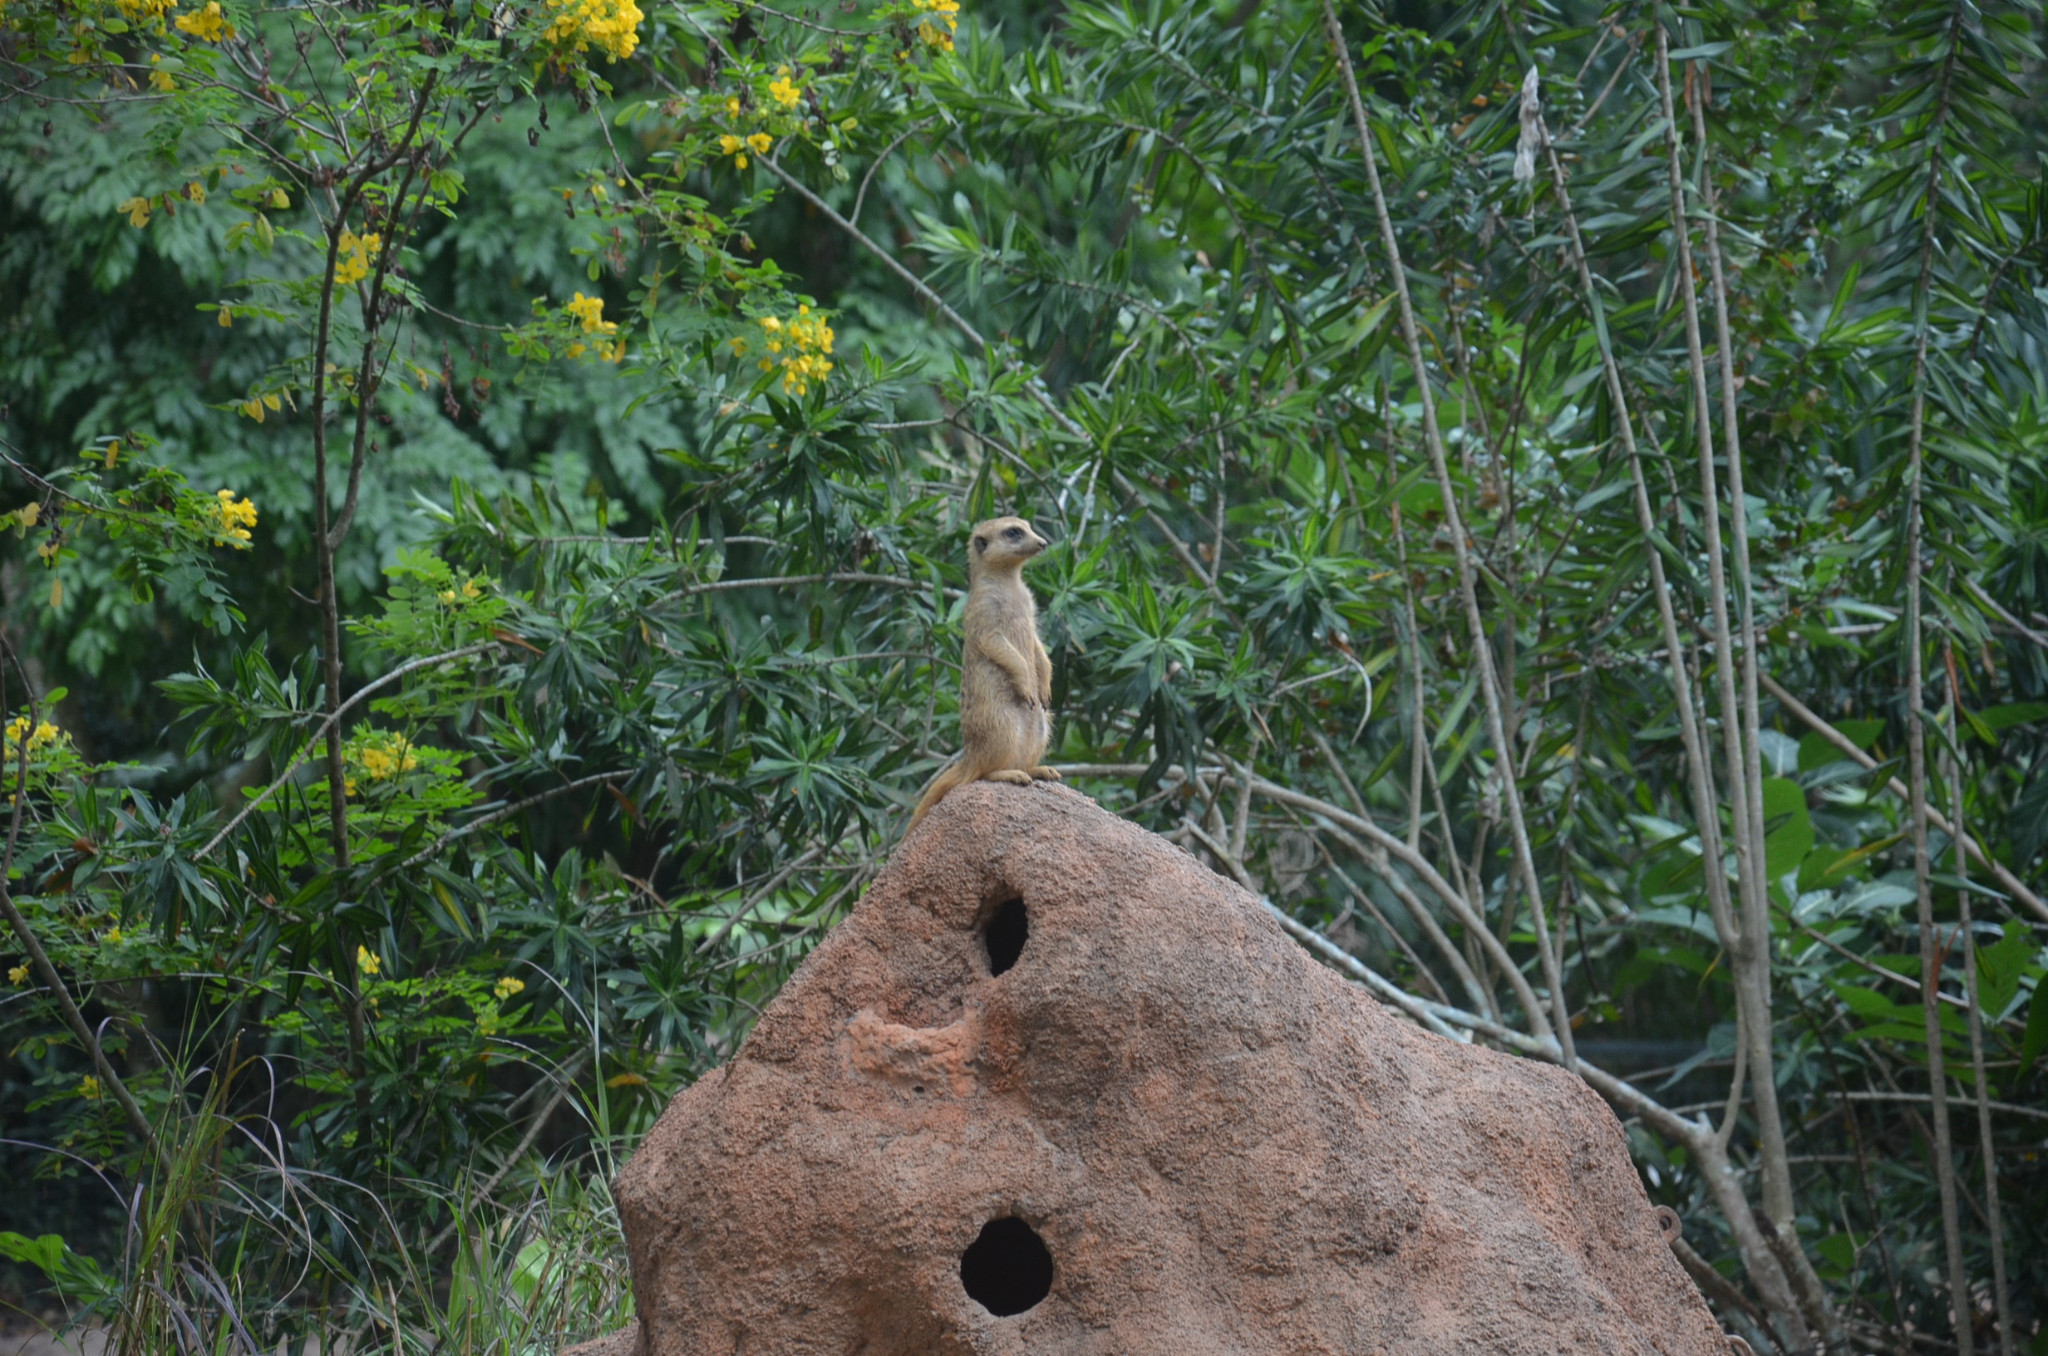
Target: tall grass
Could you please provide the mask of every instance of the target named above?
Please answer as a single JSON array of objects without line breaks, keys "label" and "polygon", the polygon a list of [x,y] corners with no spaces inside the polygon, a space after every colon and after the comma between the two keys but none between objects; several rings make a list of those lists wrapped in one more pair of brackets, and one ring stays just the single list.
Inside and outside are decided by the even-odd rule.
[{"label": "tall grass", "polygon": [[[632,1314],[624,1247],[609,1184],[624,1144],[600,1133],[567,1161],[552,1163],[534,1154],[443,1195],[448,1221],[431,1235],[413,1210],[403,1223],[374,1187],[300,1169],[290,1162],[285,1127],[268,1115],[233,1111],[228,1092],[256,1061],[231,1062],[183,1080],[198,1094],[159,1120],[156,1166],[128,1184],[101,1178],[121,1199],[124,1218],[118,1257],[85,1259],[57,1239],[15,1240],[17,1259],[40,1267],[71,1310],[70,1328],[103,1330],[114,1356],[304,1356],[342,1351],[410,1356],[542,1356],[623,1325]],[[611,1123],[600,1086],[595,1106],[566,1099],[594,1130]],[[421,1183],[400,1183],[407,1195],[433,1189]]]}]

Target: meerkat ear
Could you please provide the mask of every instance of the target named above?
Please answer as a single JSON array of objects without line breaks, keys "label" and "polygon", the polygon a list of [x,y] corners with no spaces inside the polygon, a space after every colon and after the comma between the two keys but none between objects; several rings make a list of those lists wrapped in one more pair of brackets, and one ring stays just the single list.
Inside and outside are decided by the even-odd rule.
[{"label": "meerkat ear", "polygon": [[987,547],[987,538],[980,536],[974,536],[973,541],[974,547],[977,552],[985,552]]}]

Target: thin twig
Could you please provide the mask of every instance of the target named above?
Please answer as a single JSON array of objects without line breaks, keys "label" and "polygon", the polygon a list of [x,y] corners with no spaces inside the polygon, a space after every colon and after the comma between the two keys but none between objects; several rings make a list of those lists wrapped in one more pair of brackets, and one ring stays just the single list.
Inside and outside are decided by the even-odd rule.
[{"label": "thin twig", "polygon": [[1906,472],[1904,676],[1908,803],[1923,984],[1923,1011],[1935,1174],[1939,1195],[1953,1327],[1961,1356],[1973,1356],[1972,1302],[1964,1260],[1947,1096],[1944,1045],[1936,995],[1941,981],[1941,960],[1936,944],[1932,897],[1932,862],[1928,840],[1929,812],[1923,637],[1924,442],[1933,276],[1943,164],[1942,139],[1948,116],[1953,74],[1959,58],[1966,4],[1957,0],[1948,26],[1947,46],[1928,132],[1931,147],[1922,205],[1922,229],[1913,299],[1914,337]]},{"label": "thin twig", "polygon": [[[1740,1032],[1747,1051],[1761,1170],[1763,1211],[1774,1227],[1766,1233],[1808,1324],[1831,1350],[1840,1345],[1838,1326],[1826,1294],[1797,1243],[1797,1219],[1776,1077],[1773,1043],[1769,890],[1766,874],[1761,770],[1752,675],[1745,706],[1737,682],[1738,661],[1755,670],[1753,614],[1749,611],[1739,443],[1734,441],[1736,417],[1732,384],[1724,383],[1723,423],[1729,436],[1731,521],[1738,550],[1737,581],[1742,589],[1745,649],[1739,661],[1729,612],[1712,423],[1678,128],[1671,81],[1668,32],[1661,21],[1654,24],[1657,51],[1656,78],[1664,124],[1671,220],[1695,416],[1695,436],[1716,682],[1742,913],[1739,948],[1732,953],[1738,985],[1749,992]],[[1724,323],[1722,365],[1724,379],[1731,371]]]},{"label": "thin twig", "polygon": [[[2012,1326],[1998,1178],[1998,1158],[1992,1129],[1975,937],[1972,925],[1967,856],[1958,836],[1952,836],[1953,868],[1957,874],[1958,936],[1963,955],[1966,1007],[1985,1199],[1985,1222],[1994,1270],[1994,1307],[2000,1356],[2012,1356]],[[1951,814],[1958,827],[1964,824],[1965,804],[1957,720],[1960,707],[1959,681],[1952,643],[1945,640],[1943,657],[1946,670],[1949,746],[1944,749]]]},{"label": "thin twig", "polygon": [[401,873],[430,860],[451,845],[485,828],[558,796],[591,786],[626,779],[634,774],[626,770],[591,775],[561,784],[516,802],[501,807],[442,835],[431,844],[398,864],[394,871]]},{"label": "thin twig", "polygon": [[[1981,843],[1968,834],[1959,832],[1943,814],[1929,806],[1928,822],[1944,833],[1956,837],[1965,847],[1970,857],[1986,869],[2009,896],[2029,909],[2044,923],[2048,923],[2048,903],[2003,865],[1991,857]],[[1877,770],[1880,762],[1860,748],[1844,734],[1808,707],[1767,673],[1760,673],[1759,682],[1787,711],[1817,733],[1846,757],[1868,771]],[[1895,777],[1885,781],[1884,788],[1903,801],[1910,795],[1904,783]]]},{"label": "thin twig", "polygon": [[1327,37],[1341,75],[1356,128],[1363,163],[1394,288],[1402,333],[1421,408],[1425,439],[1443,502],[1446,528],[1458,569],[1460,592],[1470,634],[1471,648],[1485,702],[1487,723],[1509,819],[1514,861],[1530,903],[1538,952],[1554,1011],[1554,1029],[1568,1068],[1576,1061],[1568,1005],[1526,822],[1521,790],[1514,775],[1515,757],[1505,719],[1506,704],[1477,594],[1474,566],[1447,459],[1403,259],[1378,171],[1374,140],[1345,39],[1331,0],[1323,0],[1322,10]]}]

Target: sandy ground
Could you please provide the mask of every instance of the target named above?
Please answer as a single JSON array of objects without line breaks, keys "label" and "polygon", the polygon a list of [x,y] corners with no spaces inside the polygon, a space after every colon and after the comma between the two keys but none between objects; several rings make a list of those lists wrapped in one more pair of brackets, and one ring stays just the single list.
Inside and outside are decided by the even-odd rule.
[{"label": "sandy ground", "polygon": [[[110,1349],[106,1332],[100,1329],[74,1330],[60,1336],[17,1314],[0,1316],[0,1356],[104,1356]],[[319,1352],[317,1345],[309,1349]]]},{"label": "sandy ground", "polygon": [[98,1330],[74,1331],[59,1337],[19,1319],[0,1319],[0,1356],[101,1356],[108,1349],[105,1333]]}]

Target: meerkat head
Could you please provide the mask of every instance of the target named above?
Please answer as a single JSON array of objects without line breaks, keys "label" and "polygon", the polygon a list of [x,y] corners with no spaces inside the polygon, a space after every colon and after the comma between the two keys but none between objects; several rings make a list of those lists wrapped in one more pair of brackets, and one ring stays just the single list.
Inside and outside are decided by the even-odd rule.
[{"label": "meerkat head", "polygon": [[1050,545],[1024,518],[1002,517],[981,522],[973,530],[970,546],[970,571],[997,570],[1015,571]]}]

